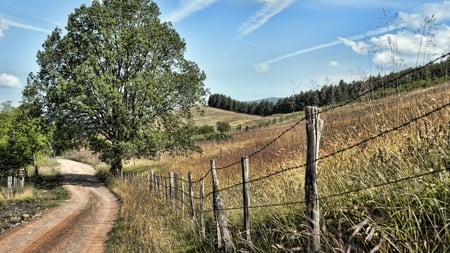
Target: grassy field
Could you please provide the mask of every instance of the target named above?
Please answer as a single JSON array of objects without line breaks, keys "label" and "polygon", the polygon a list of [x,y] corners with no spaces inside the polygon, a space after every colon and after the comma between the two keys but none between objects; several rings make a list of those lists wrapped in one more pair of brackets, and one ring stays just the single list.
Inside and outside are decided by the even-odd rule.
[{"label": "grassy field", "polygon": [[[321,249],[325,252],[448,252],[450,248],[450,181],[448,169],[450,165],[449,133],[450,113],[449,107],[410,123],[394,131],[389,131],[450,101],[450,87],[448,83],[436,87],[376,100],[367,97],[364,103],[353,104],[327,111],[321,115],[325,123],[321,141],[320,157],[335,154],[319,161],[319,196],[331,196],[321,199]],[[175,171],[186,177],[190,170],[195,181],[209,171],[209,160],[214,159],[218,168],[227,167],[218,171],[221,189],[229,189],[220,193],[225,208],[242,207],[240,156],[250,155],[251,185],[251,206],[265,205],[265,208],[251,208],[251,218],[252,252],[286,252],[305,251],[306,244],[304,194],[305,126],[300,120],[303,114],[295,114],[290,120],[300,121],[297,126],[259,152],[255,153],[294,124],[285,121],[249,131],[234,131],[231,140],[202,143],[203,153],[176,157],[165,156],[159,161],[136,161],[128,163],[127,170],[148,172],[150,168],[165,175],[170,171]],[[111,183],[112,189],[120,196],[122,203],[119,220],[108,244],[108,252],[212,252],[217,251],[215,226],[212,213],[206,211],[207,239],[201,242],[197,232],[193,234],[187,214],[182,215],[174,210],[164,199],[149,193],[144,181],[128,181],[116,180]],[[242,210],[226,210],[231,231],[237,251],[245,249],[242,227]],[[215,115],[200,123],[213,125],[215,121],[248,122],[267,121],[267,118],[244,118],[234,119],[215,111]],[[211,192],[211,180],[209,176],[205,178],[205,193]],[[206,198],[205,210],[211,209],[211,198]],[[387,132],[369,141],[364,141],[383,132]],[[383,183],[387,183],[379,187],[372,187]],[[194,191],[198,194],[198,183]],[[431,173],[425,176],[414,176]]]}]

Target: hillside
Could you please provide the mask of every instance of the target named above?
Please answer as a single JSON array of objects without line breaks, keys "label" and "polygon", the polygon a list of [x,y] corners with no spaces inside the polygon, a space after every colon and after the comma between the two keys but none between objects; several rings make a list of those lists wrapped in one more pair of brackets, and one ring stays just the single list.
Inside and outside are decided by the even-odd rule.
[{"label": "hillside", "polygon": [[264,118],[259,116],[237,113],[220,109],[218,109],[206,106],[199,107],[199,111],[196,107],[192,111],[196,125],[200,126],[205,125],[215,126],[218,121],[229,123],[233,129],[237,126],[241,124],[242,125],[247,125],[252,124]]}]

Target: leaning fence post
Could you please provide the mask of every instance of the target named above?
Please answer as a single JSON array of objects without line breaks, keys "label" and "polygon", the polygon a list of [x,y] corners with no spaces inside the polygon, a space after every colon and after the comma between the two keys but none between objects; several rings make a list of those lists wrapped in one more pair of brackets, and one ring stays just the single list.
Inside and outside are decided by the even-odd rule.
[{"label": "leaning fence post", "polygon": [[195,217],[194,194],[193,185],[192,172],[189,172],[188,174],[188,178],[189,186],[188,184],[189,190],[189,204],[190,208],[189,213],[191,220],[191,225],[193,233],[195,234]]},{"label": "leaning fence post", "polygon": [[218,247],[221,248],[223,242],[225,252],[234,252],[234,245],[232,241],[231,234],[228,229],[227,219],[220,196],[219,191],[219,183],[216,171],[215,165],[215,161],[211,159],[211,168],[213,187],[213,205],[214,207],[216,220],[218,228]]},{"label": "leaning fence post", "polygon": [[247,157],[242,157],[241,160],[242,168],[243,190],[243,200],[244,226],[244,230],[246,238],[246,242],[247,248],[251,248],[251,244],[250,223],[250,215],[249,211],[250,203],[250,199],[249,195],[250,189],[249,180],[250,176],[249,163],[249,158]]},{"label": "leaning fence post", "polygon": [[307,158],[305,176],[305,190],[306,212],[306,224],[308,237],[307,252],[320,252],[320,226],[319,221],[320,217],[317,181],[317,161],[319,153],[319,146],[321,133],[323,126],[323,120],[320,119],[320,111],[318,107],[311,107],[307,106],[305,111],[307,136]]}]

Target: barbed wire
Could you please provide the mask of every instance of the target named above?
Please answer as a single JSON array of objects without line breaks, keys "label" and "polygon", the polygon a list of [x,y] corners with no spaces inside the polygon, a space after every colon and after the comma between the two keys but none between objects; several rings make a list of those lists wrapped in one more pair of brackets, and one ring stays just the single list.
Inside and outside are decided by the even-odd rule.
[{"label": "barbed wire", "polygon": [[[398,183],[415,179],[434,174],[440,173],[446,171],[450,172],[450,167],[445,167],[447,168],[436,170],[430,171],[425,173],[413,175],[406,177],[398,179],[387,181],[382,183],[365,186],[346,191],[334,194],[330,194],[322,197],[317,198],[317,200],[321,200],[333,198],[343,196],[362,191],[381,187]],[[252,209],[263,208],[283,206],[291,205],[304,204],[306,203],[305,199],[300,201],[295,201],[278,203],[274,203],[259,205],[249,206],[248,208]],[[241,210],[245,207],[243,206],[239,207],[234,207],[219,209],[224,211],[237,210]],[[209,210],[204,210],[204,212],[213,212],[213,209],[207,209]]]}]

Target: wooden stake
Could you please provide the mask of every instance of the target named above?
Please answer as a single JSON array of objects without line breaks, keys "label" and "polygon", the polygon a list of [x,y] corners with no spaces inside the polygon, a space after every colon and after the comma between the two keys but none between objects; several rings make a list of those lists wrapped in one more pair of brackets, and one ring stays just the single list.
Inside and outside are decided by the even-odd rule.
[{"label": "wooden stake", "polygon": [[307,122],[306,124],[307,136],[307,165],[305,173],[305,190],[306,212],[306,222],[308,238],[307,252],[320,252],[320,222],[319,224],[320,215],[318,195],[317,184],[317,161],[319,153],[319,146],[321,133],[323,126],[323,120],[320,119],[319,111],[319,107],[306,107],[305,114]]},{"label": "wooden stake", "polygon": [[230,252],[234,252],[234,243],[233,245],[231,234],[228,229],[227,219],[220,196],[219,191],[219,183],[215,167],[215,161],[211,159],[211,170],[213,186],[213,201],[214,211],[218,228],[218,248],[221,248],[223,243],[223,245],[226,253]]}]

